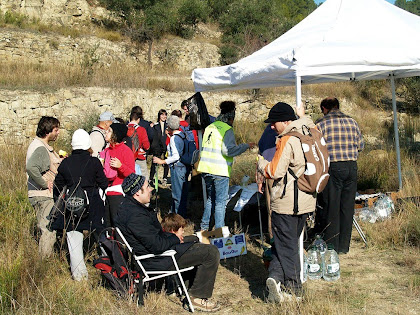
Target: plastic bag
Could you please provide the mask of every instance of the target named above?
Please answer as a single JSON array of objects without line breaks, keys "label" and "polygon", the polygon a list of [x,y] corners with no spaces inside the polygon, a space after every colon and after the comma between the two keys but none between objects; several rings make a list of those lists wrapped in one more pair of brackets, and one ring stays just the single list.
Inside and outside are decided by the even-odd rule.
[{"label": "plastic bag", "polygon": [[391,217],[391,213],[395,210],[394,204],[391,198],[385,194],[381,194],[378,198],[374,204],[373,211],[376,213],[378,220],[383,220],[387,219]]}]

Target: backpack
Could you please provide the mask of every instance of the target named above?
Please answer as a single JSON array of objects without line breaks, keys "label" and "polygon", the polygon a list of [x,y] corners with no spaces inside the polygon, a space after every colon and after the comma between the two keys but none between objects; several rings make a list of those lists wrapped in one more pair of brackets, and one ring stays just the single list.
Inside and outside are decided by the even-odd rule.
[{"label": "backpack", "polygon": [[116,178],[118,174],[117,170],[113,169],[110,165],[110,161],[111,157],[109,153],[109,149],[105,149],[99,153],[99,156],[102,160],[103,158],[103,167],[105,175],[110,182],[111,182]]},{"label": "backpack", "polygon": [[193,141],[195,142],[194,134],[193,133],[190,129],[190,128],[189,124],[188,126],[181,126],[180,124],[180,129],[184,132],[187,137],[188,141]]},{"label": "backpack", "polygon": [[180,153],[180,162],[187,166],[191,166],[195,164],[198,160],[199,156],[199,150],[197,150],[196,145],[194,139],[193,140],[189,140],[187,136],[184,132],[181,132],[174,135],[181,137],[179,138],[181,138],[183,142],[183,146],[182,153]]},{"label": "backpack", "polygon": [[102,255],[93,261],[94,267],[100,270],[103,277],[105,278],[106,282],[117,295],[121,297],[129,297],[134,295],[137,291],[136,285],[142,286],[140,278],[140,274],[136,271],[131,270],[128,253],[123,244],[117,240],[115,229],[109,228],[101,232],[99,239],[99,245],[102,252]]},{"label": "backpack", "polygon": [[128,126],[127,137],[125,138],[125,142],[128,147],[133,151],[135,161],[140,156],[144,154],[144,151],[140,150],[142,149],[140,146],[140,141],[137,132],[137,128],[140,126]]},{"label": "backpack", "polygon": [[[307,193],[318,193],[322,192],[328,182],[329,177],[329,173],[328,173],[330,161],[326,142],[322,135],[322,133],[315,128],[310,128],[303,124],[302,129],[302,134],[296,131],[291,131],[285,135],[294,136],[300,139],[301,144],[305,159],[305,172],[298,178],[290,168],[288,168],[288,172],[292,175],[295,180],[294,185],[294,214],[297,214],[298,210],[298,189]],[[286,194],[287,172],[284,181],[284,189],[282,197]]]},{"label": "backpack", "polygon": [[87,217],[89,213],[89,199],[87,193],[81,186],[81,181],[83,173],[86,167],[89,164],[90,158],[86,163],[81,172],[77,184],[72,177],[73,184],[65,189],[64,196],[64,204],[66,213],[73,219],[79,219],[77,220],[83,219]]}]

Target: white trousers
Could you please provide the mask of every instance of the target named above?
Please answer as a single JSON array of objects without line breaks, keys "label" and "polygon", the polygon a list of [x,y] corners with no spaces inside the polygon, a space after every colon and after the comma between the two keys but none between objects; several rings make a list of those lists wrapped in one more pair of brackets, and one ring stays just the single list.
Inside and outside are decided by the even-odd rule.
[{"label": "white trousers", "polygon": [[70,256],[70,262],[71,272],[74,280],[79,281],[83,280],[88,278],[88,272],[84,261],[83,244],[83,237],[84,239],[83,233],[76,231],[71,231],[66,233],[67,235],[67,240],[68,248]]}]

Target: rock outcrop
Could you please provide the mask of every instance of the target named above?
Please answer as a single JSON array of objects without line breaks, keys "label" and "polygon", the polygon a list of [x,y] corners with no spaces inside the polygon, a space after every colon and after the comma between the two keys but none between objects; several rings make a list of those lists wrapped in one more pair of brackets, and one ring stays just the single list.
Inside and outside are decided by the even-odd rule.
[{"label": "rock outcrop", "polygon": [[[0,111],[3,115],[0,121],[0,145],[22,144],[27,142],[30,138],[34,137],[37,123],[42,115],[56,116],[60,120],[64,134],[68,130],[80,125],[90,116],[98,116],[102,111],[110,110],[117,116],[127,119],[132,106],[139,105],[143,108],[146,119],[155,121],[158,110],[164,108],[169,112],[175,109],[180,109],[180,102],[192,94],[187,92],[169,92],[161,90],[123,89],[97,88],[74,88],[70,89],[62,89],[52,92],[17,91],[5,90],[0,91]],[[253,122],[259,122],[266,116],[269,110],[276,100],[272,99],[264,99],[253,101],[249,94],[243,93],[225,93],[207,93],[203,95],[210,114],[217,116],[219,112],[218,105],[222,100],[233,100],[237,102],[237,120],[247,120]],[[292,103],[293,97],[276,95],[283,100]]]}]

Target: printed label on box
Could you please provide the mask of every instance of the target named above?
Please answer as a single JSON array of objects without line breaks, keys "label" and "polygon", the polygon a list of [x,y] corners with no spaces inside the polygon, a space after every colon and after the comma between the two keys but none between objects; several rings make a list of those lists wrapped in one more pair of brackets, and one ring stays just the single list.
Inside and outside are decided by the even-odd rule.
[{"label": "printed label on box", "polygon": [[219,250],[220,255],[220,259],[233,257],[241,255],[245,255],[247,253],[245,237],[244,233],[236,235],[226,238],[217,238],[211,239],[211,243],[216,246]]}]

